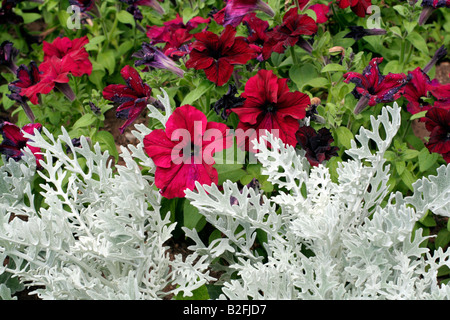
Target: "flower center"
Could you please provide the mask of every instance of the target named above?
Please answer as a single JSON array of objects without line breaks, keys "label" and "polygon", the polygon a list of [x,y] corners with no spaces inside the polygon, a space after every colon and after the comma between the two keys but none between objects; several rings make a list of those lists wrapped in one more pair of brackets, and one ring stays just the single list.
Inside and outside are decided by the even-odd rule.
[{"label": "flower center", "polygon": [[276,113],[277,107],[274,105],[270,103],[266,103],[264,106],[264,112],[267,114],[268,113],[272,114]]},{"label": "flower center", "polygon": [[219,60],[217,59],[221,58],[221,52],[218,50],[210,49],[209,52],[209,56],[213,58],[215,60]]}]

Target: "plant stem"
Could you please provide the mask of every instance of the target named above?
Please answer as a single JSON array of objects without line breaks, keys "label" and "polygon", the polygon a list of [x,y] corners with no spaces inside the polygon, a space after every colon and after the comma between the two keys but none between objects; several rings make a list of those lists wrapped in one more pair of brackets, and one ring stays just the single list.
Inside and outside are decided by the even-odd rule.
[{"label": "plant stem", "polygon": [[295,53],[295,49],[294,46],[292,46],[289,48],[290,52],[293,62],[294,65],[297,65],[298,63],[297,57]]}]

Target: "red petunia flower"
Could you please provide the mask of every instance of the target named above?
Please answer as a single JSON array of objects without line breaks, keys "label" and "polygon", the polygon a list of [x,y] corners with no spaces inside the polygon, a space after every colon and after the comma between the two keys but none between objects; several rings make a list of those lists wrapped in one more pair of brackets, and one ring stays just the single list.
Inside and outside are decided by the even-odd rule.
[{"label": "red petunia flower", "polygon": [[249,46],[244,37],[235,37],[236,31],[232,26],[226,26],[220,37],[209,31],[204,31],[194,35],[196,40],[192,45],[192,49],[190,54],[190,58],[185,65],[188,68],[193,68],[197,70],[204,69],[207,78],[218,86],[221,86],[227,82],[233,73],[234,65],[247,63],[251,59],[256,57],[255,51]]},{"label": "red petunia flower", "polygon": [[2,143],[0,145],[0,153],[5,154],[7,159],[11,158],[16,161],[20,160],[23,155],[23,148],[28,147],[33,154],[36,158],[36,162],[39,168],[40,167],[39,160],[42,160],[43,158],[42,154],[40,154],[40,148],[34,147],[28,144],[29,139],[24,137],[24,132],[31,134],[34,134],[34,129],[38,129],[40,132],[42,125],[38,123],[28,124],[21,129],[14,124],[8,122],[4,122],[0,124],[0,132],[2,133],[3,139]]},{"label": "red petunia flower", "polygon": [[329,9],[330,9],[328,5],[322,4],[315,4],[307,8],[313,10],[316,14],[317,20],[316,18],[316,23],[320,23],[318,24],[324,23],[328,21],[328,17]]},{"label": "red petunia flower", "polygon": [[189,32],[196,28],[201,24],[207,24],[211,21],[210,17],[206,19],[199,16],[192,18],[185,24],[181,16],[177,12],[177,17],[171,21],[164,22],[164,26],[147,26],[147,32],[146,34],[150,40],[152,45],[159,43],[165,43],[165,46],[162,50],[169,58],[177,59],[189,53],[190,49],[190,42],[194,36]]},{"label": "red petunia flower", "polygon": [[147,104],[155,100],[151,96],[152,89],[146,84],[142,80],[138,72],[132,67],[127,65],[121,70],[121,74],[127,85],[119,84],[112,84],[104,88],[103,93],[103,97],[119,105],[116,111],[116,117],[127,120],[119,129],[122,134],[126,127],[136,120],[136,119],[142,112],[146,108]]},{"label": "red petunia flower", "polygon": [[293,46],[297,44],[301,45],[304,41],[301,35],[314,35],[318,30],[316,23],[312,18],[305,14],[298,14],[298,8],[295,7],[286,12],[283,18],[283,23],[275,28],[267,34],[269,40],[264,43],[263,52],[264,59],[267,60],[270,56],[272,52],[284,53],[287,47]]},{"label": "red petunia flower", "polygon": [[92,64],[89,59],[89,55],[84,46],[89,43],[89,39],[85,35],[84,37],[71,40],[66,37],[61,38],[59,37],[57,38],[51,43],[44,41],[43,44],[44,58],[44,62],[48,60],[53,56],[57,56],[60,60],[69,55],[75,62],[70,71],[74,76],[79,77],[85,74],[91,75],[92,69]]},{"label": "red petunia flower", "polygon": [[247,42],[249,43],[251,48],[257,53],[256,59],[259,61],[263,61],[264,59],[262,52],[263,50],[264,43],[268,41],[269,38],[267,34],[269,28],[269,24],[268,22],[258,18],[255,13],[251,13],[244,17],[243,22],[247,27],[249,35],[247,38]]},{"label": "red petunia flower", "polygon": [[240,148],[250,151],[255,152],[255,149],[248,142],[265,134],[266,130],[276,135],[285,143],[289,145],[295,146],[297,142],[295,135],[299,128],[299,124],[298,120],[304,118],[306,114],[306,110],[310,102],[309,96],[298,91],[290,93],[287,84],[288,79],[277,77],[272,70],[260,70],[257,74],[249,79],[245,86],[245,90],[241,97],[246,98],[242,106],[232,109],[239,117],[240,122],[237,129],[243,130],[244,135],[237,134],[237,142]]},{"label": "red petunia flower", "polygon": [[[20,65],[17,70],[16,75],[18,79],[11,82],[8,86],[9,90],[11,91],[14,98],[10,98],[20,103],[27,101],[23,94],[21,95],[22,90],[30,87],[36,84],[40,81],[40,73],[39,69],[37,65],[34,61],[30,61],[29,69],[26,65]],[[38,104],[38,99],[37,94],[35,94],[27,98],[34,104]]]},{"label": "red petunia flower", "polygon": [[394,101],[401,96],[401,89],[406,85],[407,81],[406,75],[402,73],[398,74],[389,73],[385,76],[380,73],[378,66],[383,60],[383,58],[373,58],[361,74],[354,72],[348,72],[343,75],[345,83],[353,82],[356,86],[352,92],[356,99],[360,99],[354,111],[357,114],[361,112],[367,105],[372,106],[376,105],[378,103],[386,103]]},{"label": "red petunia flower", "polygon": [[300,147],[306,151],[306,157],[311,166],[317,166],[327,160],[334,156],[337,156],[338,147],[334,146],[331,146],[331,144],[334,140],[329,129],[325,128],[322,128],[317,131],[313,128],[309,126],[300,127],[296,134],[296,137]]},{"label": "red petunia flower", "polygon": [[167,198],[184,197],[185,189],[194,190],[196,180],[200,183],[209,185],[218,183],[218,172],[213,166],[214,162],[213,155],[229,146],[232,138],[228,134],[228,128],[224,123],[208,122],[206,116],[200,111],[191,105],[184,105],[176,109],[167,121],[165,130],[159,129],[154,130],[144,138],[144,149],[154,162],[156,166],[155,177],[155,185],[159,188],[162,195]]},{"label": "red petunia flower", "polygon": [[27,88],[21,90],[20,95],[28,97],[33,104],[38,104],[38,94],[47,94],[55,88],[59,89],[68,98],[72,101],[75,99],[75,95],[68,84],[69,80],[69,75],[76,67],[76,61],[69,55],[67,55],[61,59],[56,56],[53,56],[49,58],[39,66],[40,78],[39,82]]},{"label": "red petunia flower", "polygon": [[275,14],[271,7],[266,3],[260,0],[228,0],[225,7],[215,14],[216,22],[224,26],[230,25],[234,27],[238,26],[246,15],[252,12],[257,11],[261,11],[265,13],[271,17]]},{"label": "red petunia flower", "polygon": [[360,17],[365,17],[367,10],[368,7],[371,6],[371,0],[337,0],[337,3],[340,8],[344,9],[350,6],[352,11]]},{"label": "red petunia flower", "polygon": [[408,79],[410,79],[403,89],[403,95],[408,101],[407,107],[407,111],[413,114],[426,110],[428,110],[433,106],[424,100],[423,102],[423,98],[427,98],[429,95],[429,91],[435,84],[436,86],[436,81],[431,81],[428,75],[419,67],[414,70],[408,72]]},{"label": "red petunia flower", "polygon": [[441,154],[446,162],[450,164],[450,109],[434,107],[427,111],[426,116],[419,121],[425,122],[426,128],[430,133],[430,137],[429,141],[425,145],[429,151]]}]

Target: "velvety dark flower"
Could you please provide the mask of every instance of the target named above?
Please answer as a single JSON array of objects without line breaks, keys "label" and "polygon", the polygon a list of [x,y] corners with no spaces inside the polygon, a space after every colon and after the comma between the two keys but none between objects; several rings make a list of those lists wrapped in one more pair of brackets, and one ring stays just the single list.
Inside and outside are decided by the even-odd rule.
[{"label": "velvety dark flower", "polygon": [[3,141],[0,145],[0,153],[4,154],[8,160],[10,157],[16,161],[20,160],[23,155],[23,149],[27,146],[36,158],[36,162],[39,168],[40,167],[39,160],[43,159],[43,157],[40,153],[40,148],[34,147],[28,144],[29,139],[24,137],[24,132],[31,134],[34,134],[35,129],[41,130],[42,125],[38,123],[28,124],[21,129],[17,126],[9,122],[0,123],[0,131],[3,137]]},{"label": "velvety dark flower", "polygon": [[23,18],[19,15],[16,14],[13,10],[19,1],[9,0],[3,0],[2,3],[0,10],[0,24],[17,24],[22,23],[24,22]]},{"label": "velvety dark flower", "polygon": [[437,9],[443,7],[450,8],[450,0],[422,0],[421,6],[423,7],[422,11],[419,17],[419,25],[423,25],[428,19],[435,9]]},{"label": "velvety dark flower", "polygon": [[313,128],[309,126],[300,127],[296,134],[296,138],[300,147],[306,151],[306,157],[311,166],[317,166],[327,160],[334,156],[338,156],[337,152],[339,148],[335,146],[331,146],[331,144],[334,140],[329,129],[325,128],[322,128],[317,131]]},{"label": "velvety dark flower", "polygon": [[436,51],[432,58],[423,69],[424,73],[428,73],[431,69],[439,60],[447,55],[447,50],[444,45],[439,48]]},{"label": "velvety dark flower", "polygon": [[83,12],[90,11],[93,7],[95,4],[95,0],[69,0],[69,4],[72,5],[78,6],[79,7],[81,12]]},{"label": "velvety dark flower", "polygon": [[240,24],[243,18],[248,14],[255,11],[261,11],[265,13],[271,17],[275,14],[271,7],[266,3],[260,0],[228,0],[225,7],[223,9],[223,20],[221,24],[224,26],[230,25],[236,27]]},{"label": "velvety dark flower", "polygon": [[185,105],[175,109],[166,124],[165,130],[156,129],[144,138],[144,149],[156,165],[155,178],[155,185],[159,188],[162,195],[167,198],[185,197],[185,189],[195,190],[195,182],[209,185],[218,183],[218,171],[213,167],[214,163],[213,154],[222,150],[230,145],[232,136],[228,134],[228,128],[224,123],[208,122],[206,116],[200,111],[191,105]]},{"label": "velvety dark flower", "polygon": [[269,40],[264,43],[263,50],[263,56],[266,61],[273,52],[284,53],[287,47],[293,46],[297,44],[306,43],[302,37],[304,35],[312,35],[318,32],[318,28],[316,23],[312,18],[305,14],[298,14],[298,10],[295,6],[285,13],[282,24],[277,26],[267,34]]},{"label": "velvety dark flower", "polygon": [[75,60],[74,61],[70,55],[66,55],[62,60],[55,56],[54,55],[39,65],[40,81],[32,86],[22,89],[20,94],[28,97],[33,104],[38,104],[38,94],[47,94],[56,88],[64,94],[71,101],[75,100],[75,95],[74,93],[68,84],[69,80],[69,75],[73,70],[77,68]]},{"label": "velvety dark flower", "polygon": [[343,37],[346,38],[352,38],[356,41],[357,41],[366,36],[378,35],[382,35],[386,34],[386,30],[382,29],[366,29],[361,26],[348,26],[348,27],[351,31]]},{"label": "velvety dark flower", "polygon": [[61,59],[65,58],[66,56],[70,56],[75,63],[70,67],[72,67],[70,71],[74,76],[79,77],[85,74],[90,75],[92,71],[92,64],[89,59],[89,55],[84,46],[89,43],[89,39],[85,35],[84,37],[78,38],[71,40],[66,37],[61,37],[55,38],[53,42],[51,43],[44,41],[43,44],[44,58],[44,62],[53,56],[55,56]]},{"label": "velvety dark flower", "polygon": [[127,65],[121,70],[121,74],[127,85],[119,84],[112,84],[104,88],[103,93],[103,97],[119,105],[116,111],[116,117],[127,120],[119,129],[122,134],[126,127],[136,120],[136,119],[142,112],[146,108],[147,104],[155,100],[151,96],[152,89],[146,84],[142,80],[137,70]]},{"label": "velvety dark flower", "polygon": [[269,28],[269,24],[268,22],[258,18],[255,13],[251,13],[246,15],[243,20],[243,24],[247,27],[249,35],[246,39],[250,46],[257,54],[256,60],[263,61],[264,59],[262,52],[263,52],[263,47],[265,42],[269,39],[267,35]]},{"label": "velvety dark flower", "polygon": [[147,6],[152,8],[160,14],[164,16],[165,12],[164,10],[161,6],[156,0],[120,0],[120,1],[129,5],[127,9],[128,12],[134,16],[135,20],[141,21],[143,18],[143,16],[138,6]]},{"label": "velvety dark flower", "polygon": [[304,118],[306,114],[306,109],[310,103],[309,96],[298,91],[290,92],[287,83],[288,79],[277,77],[272,70],[260,70],[257,74],[249,79],[246,84],[244,93],[241,96],[246,99],[243,105],[232,109],[239,117],[240,122],[237,129],[241,129],[246,134],[242,136],[237,135],[237,142],[241,149],[249,151],[255,152],[254,148],[249,142],[263,135],[268,131],[276,135],[285,143],[289,145],[295,146],[297,142],[295,136],[299,126],[298,120]]},{"label": "velvety dark flower", "polygon": [[95,115],[99,116],[101,113],[101,109],[97,107],[94,103],[90,101],[89,104],[91,110]]},{"label": "velvety dark flower", "polygon": [[135,67],[139,66],[144,65],[152,69],[156,68],[157,69],[166,69],[174,73],[180,77],[183,77],[184,71],[178,67],[174,61],[159,50],[155,47],[147,43],[143,43],[141,50],[133,54],[132,56],[139,59],[135,63]]},{"label": "velvety dark flower", "polygon": [[360,17],[365,17],[365,16],[367,12],[367,8],[372,5],[371,0],[337,0],[337,3],[339,7],[343,9],[349,7],[350,7],[353,12]]},{"label": "velvety dark flower", "polygon": [[18,49],[14,47],[13,43],[9,41],[4,41],[0,46],[0,65],[2,65],[9,69],[9,71],[10,71],[15,74],[17,70],[17,66],[15,63],[15,59],[19,53]]},{"label": "velvety dark flower", "polygon": [[363,70],[362,74],[354,72],[349,72],[344,74],[344,83],[354,83],[355,87],[352,92],[355,97],[360,100],[354,110],[355,114],[360,113],[367,105],[372,106],[376,105],[378,103],[387,103],[397,100],[401,95],[401,90],[407,83],[406,75],[402,73],[397,74],[389,73],[386,75],[382,75],[379,70],[378,66],[383,60],[383,58],[373,58],[367,67]]},{"label": "velvety dark flower", "polygon": [[218,86],[221,86],[227,82],[233,73],[234,65],[245,64],[251,59],[256,57],[255,51],[249,46],[244,37],[235,37],[236,31],[232,26],[226,26],[220,36],[208,31],[201,32],[194,35],[196,41],[192,44],[192,48],[189,59],[185,64],[187,68],[193,68],[199,71],[203,69],[207,78]]},{"label": "velvety dark flower", "polygon": [[415,114],[422,111],[430,109],[432,105],[423,99],[429,97],[429,91],[433,84],[429,77],[419,66],[414,70],[408,72],[408,80],[407,84],[403,87],[403,96],[408,100],[407,109],[411,114]]},{"label": "velvety dark flower", "polygon": [[426,128],[430,133],[430,137],[428,141],[425,145],[429,151],[441,154],[446,162],[450,164],[450,109],[434,107],[427,111],[425,118],[421,118],[421,121],[425,122]]},{"label": "velvety dark flower", "polygon": [[230,84],[227,93],[218,100],[214,104],[213,108],[217,114],[222,116],[221,117],[225,120],[226,120],[231,112],[231,109],[238,107],[243,105],[245,98],[241,97],[236,97],[237,91],[236,87],[234,85]]}]

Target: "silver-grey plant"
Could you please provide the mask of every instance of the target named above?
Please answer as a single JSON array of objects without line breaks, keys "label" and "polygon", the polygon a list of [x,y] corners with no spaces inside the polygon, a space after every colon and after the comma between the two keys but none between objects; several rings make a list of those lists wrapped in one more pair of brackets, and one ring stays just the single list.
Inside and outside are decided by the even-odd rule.
[{"label": "silver-grey plant", "polygon": [[[98,144],[92,149],[86,139],[81,137],[81,147],[75,147],[65,129],[57,139],[44,128],[42,134],[36,131],[34,136],[28,136],[33,140],[32,144],[40,148],[44,155],[42,170],[36,170],[36,160],[27,148],[21,161],[17,162],[10,159],[0,169],[0,266],[0,274],[5,273],[19,277],[21,283],[38,288],[34,291],[43,299],[162,299],[172,294],[192,295],[192,291],[212,279],[207,271],[206,257],[198,257],[196,253],[185,258],[178,254],[171,260],[166,243],[171,238],[175,224],[170,222],[169,215],[162,216],[160,212],[160,194],[154,186],[154,164],[142,149],[142,142],[135,147],[122,148],[121,156],[126,164],[117,166],[115,173],[110,165],[108,152],[102,153]],[[35,195],[32,191],[33,176],[40,174],[43,181],[40,185],[44,204],[38,209],[35,205]],[[141,141],[150,130],[141,124],[134,133]],[[10,291],[2,283],[0,290],[1,298],[10,297]],[[165,97],[159,97],[169,114],[171,109],[164,91]],[[143,175],[139,164],[150,168],[150,174]],[[156,108],[149,108],[156,115]],[[166,116],[159,113],[161,120]]]},{"label": "silver-grey plant", "polygon": [[[384,159],[384,154],[400,126],[400,109],[395,103],[393,107],[384,107],[379,118],[371,117],[372,130],[362,128],[347,153],[353,159],[339,164],[337,183],[331,180],[329,170],[323,165],[311,168],[303,152],[286,145],[269,133],[265,139],[272,145],[268,150],[265,141],[254,142],[259,151],[257,155],[269,180],[281,190],[278,195],[268,198],[255,189],[244,187],[241,191],[235,183],[225,182],[221,192],[216,185],[209,186],[197,184],[197,191],[186,191],[186,195],[212,225],[223,235],[206,246],[200,239],[196,231],[184,228],[185,232],[196,243],[190,248],[203,257],[207,257],[213,268],[223,272],[219,285],[223,285],[221,298],[236,299],[449,299],[450,286],[437,283],[437,270],[443,266],[450,267],[450,249],[431,251],[421,245],[427,238],[420,229],[413,233],[414,224],[430,210],[435,214],[450,216],[450,165],[438,167],[436,176],[421,179],[414,183],[414,195],[406,197],[399,193],[388,193],[389,168]],[[257,254],[256,239],[264,234],[267,238],[264,244],[267,257]],[[369,147],[370,139],[377,145],[378,149],[374,154]]]}]

